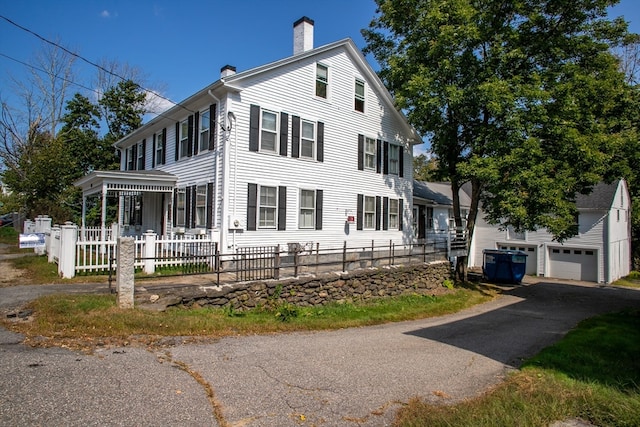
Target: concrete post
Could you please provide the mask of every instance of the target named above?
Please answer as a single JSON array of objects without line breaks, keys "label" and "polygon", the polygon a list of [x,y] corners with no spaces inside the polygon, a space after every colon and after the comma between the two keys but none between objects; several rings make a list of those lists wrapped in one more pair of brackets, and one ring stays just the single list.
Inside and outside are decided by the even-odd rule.
[{"label": "concrete post", "polygon": [[144,272],[147,274],[151,274],[155,273],[155,262],[156,252],[155,254],[156,246],[156,241],[157,235],[151,230],[147,230],[147,232],[143,233],[144,242],[144,251],[143,255],[144,259]]},{"label": "concrete post", "polygon": [[58,272],[61,277],[66,278],[73,278],[75,275],[75,266],[76,246],[78,235],[78,227],[74,224],[70,222],[67,222],[61,226],[60,242],[61,240],[58,267]]},{"label": "concrete post", "polygon": [[134,276],[135,254],[135,239],[132,237],[119,237],[117,240],[117,253],[116,260],[117,264],[116,277],[117,302],[119,308],[134,308]]}]

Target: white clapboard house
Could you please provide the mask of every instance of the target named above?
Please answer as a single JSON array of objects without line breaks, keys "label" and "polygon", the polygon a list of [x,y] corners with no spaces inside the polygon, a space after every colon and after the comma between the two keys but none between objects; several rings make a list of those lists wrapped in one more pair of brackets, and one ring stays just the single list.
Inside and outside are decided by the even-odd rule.
[{"label": "white clapboard house", "polygon": [[241,72],[230,66],[222,68],[220,78],[114,144],[121,154],[121,171],[94,171],[75,183],[83,190],[84,201],[91,197],[101,198],[104,207],[107,197],[117,196],[120,201],[119,222],[124,234],[140,234],[150,229],[163,236],[175,233],[211,234],[223,249],[252,246],[320,243],[325,247],[369,243],[373,240],[402,243],[412,242],[412,148],[422,140],[394,105],[392,97],[352,40],[345,39],[319,47],[313,48],[314,22],[304,16],[293,26],[293,56]]}]

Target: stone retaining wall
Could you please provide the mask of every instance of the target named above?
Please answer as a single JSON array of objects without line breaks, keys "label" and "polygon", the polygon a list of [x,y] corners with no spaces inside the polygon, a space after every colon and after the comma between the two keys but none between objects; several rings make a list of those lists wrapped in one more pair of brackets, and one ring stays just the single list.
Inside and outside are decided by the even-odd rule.
[{"label": "stone retaining wall", "polygon": [[335,302],[340,303],[365,301],[376,298],[409,294],[433,294],[442,289],[444,281],[452,278],[449,262],[435,262],[433,263],[359,270],[346,273],[334,273],[313,277],[240,283],[232,285],[192,288],[167,291],[162,294],[151,295],[143,294],[137,296],[137,305],[141,308],[164,310],[167,306],[178,305],[189,307],[216,307],[223,308],[233,307],[236,311],[285,303],[297,306],[319,306]]}]

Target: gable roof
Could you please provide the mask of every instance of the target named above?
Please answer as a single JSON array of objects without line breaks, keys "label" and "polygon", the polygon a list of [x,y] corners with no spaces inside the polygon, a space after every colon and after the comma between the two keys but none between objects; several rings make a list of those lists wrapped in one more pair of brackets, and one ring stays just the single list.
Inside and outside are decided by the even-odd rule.
[{"label": "gable roof", "polygon": [[[449,206],[453,206],[451,186],[450,182],[434,182],[414,181],[413,196],[419,198],[429,201],[436,205]],[[459,191],[460,203],[461,207],[469,207],[471,203],[471,197],[461,188]]]},{"label": "gable roof", "polygon": [[224,77],[207,86],[154,118],[115,143],[115,147],[122,147],[127,140],[134,139],[139,134],[164,120],[169,119],[177,120],[183,117],[185,111],[192,111],[188,106],[195,103],[201,98],[206,97],[215,92],[221,94],[227,92],[239,92],[243,89],[233,84],[242,82],[242,80],[275,70],[297,62],[303,59],[314,56],[336,49],[344,48],[366,79],[372,86],[385,104],[387,109],[402,123],[407,133],[413,138],[408,142],[412,145],[421,144],[423,141],[417,132],[408,122],[405,116],[395,106],[395,102],[386,87],[367,61],[362,53],[349,37],[341,40],[299,53],[285,58]]},{"label": "gable roof", "polygon": [[613,204],[615,195],[619,186],[620,179],[609,184],[605,183],[600,183],[594,186],[590,194],[578,194],[576,197],[576,207],[579,209],[604,210],[609,210]]}]

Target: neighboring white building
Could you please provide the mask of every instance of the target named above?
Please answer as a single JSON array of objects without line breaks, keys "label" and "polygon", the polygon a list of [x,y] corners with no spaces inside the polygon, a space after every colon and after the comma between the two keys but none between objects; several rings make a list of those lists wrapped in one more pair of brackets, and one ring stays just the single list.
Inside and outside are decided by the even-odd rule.
[{"label": "neighboring white building", "polygon": [[104,206],[107,195],[120,197],[119,221],[128,234],[139,234],[149,229],[161,234],[182,233],[212,233],[221,244],[221,251],[234,247],[318,243],[324,247],[341,245],[345,240],[350,245],[370,244],[372,240],[408,243],[412,241],[411,212],[413,203],[412,148],[422,140],[394,105],[393,99],[351,39],[346,39],[313,49],[313,21],[305,17],[294,23],[294,56],[236,74],[234,67],[224,66],[219,79],[114,144],[121,152],[121,171],[109,172],[96,171],[77,181],[76,185],[82,188],[84,197],[101,196]]},{"label": "neighboring white building", "polygon": [[483,249],[506,249],[523,251],[528,254],[526,273],[543,277],[588,281],[602,283],[610,283],[630,273],[631,259],[630,197],[626,181],[620,180],[610,184],[601,183],[595,186],[589,195],[577,195],[576,204],[578,211],[578,235],[566,240],[561,244],[553,240],[552,236],[544,230],[533,232],[516,233],[511,229],[500,231],[498,227],[487,224],[483,219],[483,214],[479,212],[469,253],[469,267],[481,267],[483,262]]},{"label": "neighboring white building", "polygon": [[[453,204],[451,186],[450,182],[432,182],[414,181],[414,186],[413,195],[414,199],[413,210],[413,224],[414,234],[417,239],[430,239],[435,235],[441,235],[446,238],[449,234],[450,230],[455,230],[455,219],[453,213]],[[461,211],[461,215],[465,226],[471,199],[469,195],[461,189],[459,193]]]}]

